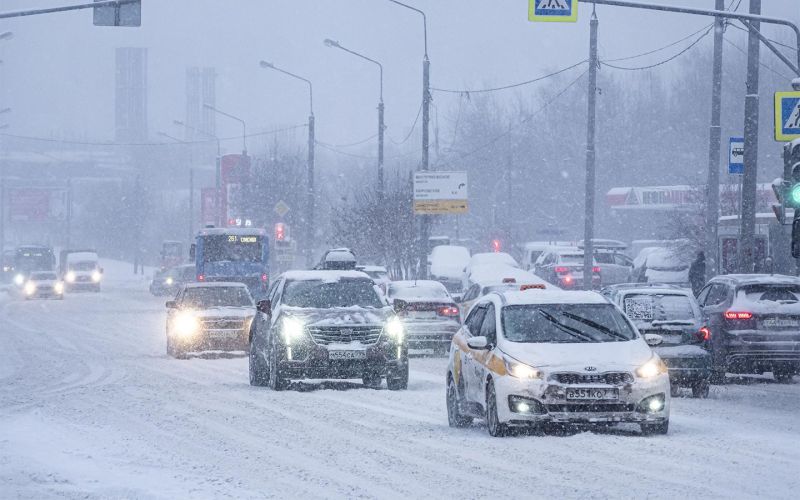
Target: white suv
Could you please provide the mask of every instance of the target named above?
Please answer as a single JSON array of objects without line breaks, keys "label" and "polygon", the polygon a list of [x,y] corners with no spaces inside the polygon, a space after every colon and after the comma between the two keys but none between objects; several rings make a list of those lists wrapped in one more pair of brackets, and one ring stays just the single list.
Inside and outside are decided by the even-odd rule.
[{"label": "white suv", "polygon": [[535,426],[549,422],[579,424],[630,422],[639,423],[643,434],[667,434],[669,424],[670,384],[666,366],[620,310],[597,293],[551,291],[521,286],[522,290],[489,294],[475,304],[451,344],[447,376],[447,404],[449,424],[454,427],[468,426],[474,418],[485,418],[489,434],[502,437],[513,426]]}]

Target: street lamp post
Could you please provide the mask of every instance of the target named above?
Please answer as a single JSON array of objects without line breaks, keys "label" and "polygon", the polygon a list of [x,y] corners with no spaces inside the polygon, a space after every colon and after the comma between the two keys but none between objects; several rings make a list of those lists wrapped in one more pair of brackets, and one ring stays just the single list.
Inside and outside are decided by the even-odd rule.
[{"label": "street lamp post", "polygon": [[385,128],[384,119],[383,80],[383,65],[377,61],[355,51],[347,48],[343,46],[337,41],[329,39],[325,39],[324,44],[329,47],[333,48],[337,48],[349,53],[374,64],[378,66],[380,77],[380,95],[378,107],[378,193],[381,200],[384,195],[384,132]]},{"label": "street lamp post", "polygon": [[246,139],[247,135],[246,130],[246,124],[244,120],[236,116],[223,111],[205,102],[203,105],[206,109],[208,109],[228,118],[232,119],[238,122],[242,125],[243,129],[242,135],[243,145],[243,156],[247,156],[247,152]]},{"label": "street lamp post", "polygon": [[307,247],[305,249],[307,267],[312,267],[313,263],[313,248],[315,233],[315,186],[314,182],[315,158],[315,119],[313,109],[313,86],[311,81],[303,77],[277,67],[271,63],[263,60],[259,63],[261,68],[274,70],[296,79],[304,82],[308,85],[310,110],[308,120],[308,151],[307,174],[308,180],[307,198],[306,243]]},{"label": "street lamp post", "polygon": [[223,225],[221,210],[221,147],[219,137],[201,129],[191,126],[180,120],[173,120],[173,124],[203,135],[215,141],[217,146],[217,150],[215,166],[215,196],[214,203],[216,215],[215,219],[217,227],[222,227]]},{"label": "street lamp post", "polygon": [[[420,166],[420,170],[425,171],[429,170],[429,137],[430,103],[431,99],[430,88],[430,63],[428,55],[427,36],[427,19],[425,13],[421,10],[396,0],[387,0],[397,5],[416,12],[422,16],[423,22],[424,46],[423,69],[422,127],[422,161]],[[418,247],[419,271],[418,275],[423,279],[427,279],[427,262],[429,241],[430,225],[430,216],[426,215],[421,215],[419,242]]]}]

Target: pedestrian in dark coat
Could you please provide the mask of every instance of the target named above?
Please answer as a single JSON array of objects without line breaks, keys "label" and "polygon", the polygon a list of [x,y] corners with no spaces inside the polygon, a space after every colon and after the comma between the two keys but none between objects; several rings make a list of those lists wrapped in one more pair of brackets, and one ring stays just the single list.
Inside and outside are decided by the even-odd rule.
[{"label": "pedestrian in dark coat", "polygon": [[706,266],[704,252],[700,251],[695,259],[692,263],[689,270],[689,275],[688,277],[694,294],[697,296],[705,283],[705,278]]}]

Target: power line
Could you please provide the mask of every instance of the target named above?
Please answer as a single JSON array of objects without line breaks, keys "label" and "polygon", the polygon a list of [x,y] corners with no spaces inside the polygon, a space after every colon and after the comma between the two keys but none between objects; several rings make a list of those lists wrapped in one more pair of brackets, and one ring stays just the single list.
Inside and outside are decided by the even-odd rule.
[{"label": "power line", "polygon": [[[177,144],[189,145],[196,144],[205,144],[218,141],[240,140],[243,135],[219,138],[212,138],[200,140],[176,142],[154,142],[126,143],[91,141],[83,141],[64,139],[20,135],[4,133],[0,133],[0,136],[23,140],[42,142],[57,143],[71,145],[106,147],[110,146],[117,147],[141,147],[174,146]],[[244,137],[256,137],[308,127],[306,123],[298,125],[248,134]]]},{"label": "power line", "polygon": [[625,57],[610,59],[606,59],[607,61],[612,62],[616,62],[628,60],[637,58],[653,54],[659,52],[676,45],[699,34],[700,33],[713,27],[714,23],[711,23],[698,30],[684,37],[669,44],[656,49],[645,52],[635,55]]},{"label": "power line", "polygon": [[415,129],[419,119],[422,109],[422,105],[421,103],[417,114],[410,130],[406,137],[402,140],[398,142],[391,138],[391,136],[387,136],[392,143],[396,145],[402,145],[407,142],[413,133]]},{"label": "power line", "polygon": [[609,64],[601,60],[599,64],[618,70],[635,71],[651,69],[667,63],[679,57],[694,47],[712,31],[713,26],[708,28],[705,32],[692,43],[676,54],[668,58],[653,64],[636,67],[626,67]]},{"label": "power line", "polygon": [[447,89],[432,87],[431,90],[440,92],[461,94],[484,93],[504,90],[519,87],[538,82],[557,75],[579,66],[587,62],[587,60],[585,59],[571,65],[560,69],[552,73],[526,81],[499,87],[480,89]]},{"label": "power line", "polygon": [[[793,47],[787,44],[765,37],[764,38],[775,45],[792,50],[792,51],[796,52],[798,51],[797,47]],[[738,25],[734,24],[729,24],[727,25],[746,33],[749,33],[749,30]]]},{"label": "power line", "polygon": [[331,147],[340,148],[346,148],[361,145],[365,143],[370,141],[378,136],[378,134],[373,134],[373,135],[362,140],[355,142],[347,144],[333,145],[335,144],[326,143],[322,141],[317,141],[318,144],[324,144]]},{"label": "power line", "polygon": [[[764,68],[776,75],[788,81],[792,81],[792,78],[782,74],[776,70],[769,66],[764,63],[759,59],[759,65]],[[747,56],[747,53],[733,42],[726,37],[723,36],[723,40],[734,48],[742,54]]]}]

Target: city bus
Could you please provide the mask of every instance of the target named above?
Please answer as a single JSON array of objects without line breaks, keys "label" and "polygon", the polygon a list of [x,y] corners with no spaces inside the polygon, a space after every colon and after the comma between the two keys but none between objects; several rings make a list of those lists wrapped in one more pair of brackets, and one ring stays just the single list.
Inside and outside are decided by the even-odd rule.
[{"label": "city bus", "polygon": [[246,284],[255,298],[265,296],[268,284],[269,268],[269,241],[265,229],[251,228],[204,228],[197,233],[195,243],[191,245],[190,255],[196,265],[196,279],[200,282],[210,282],[215,281],[238,282]]}]

